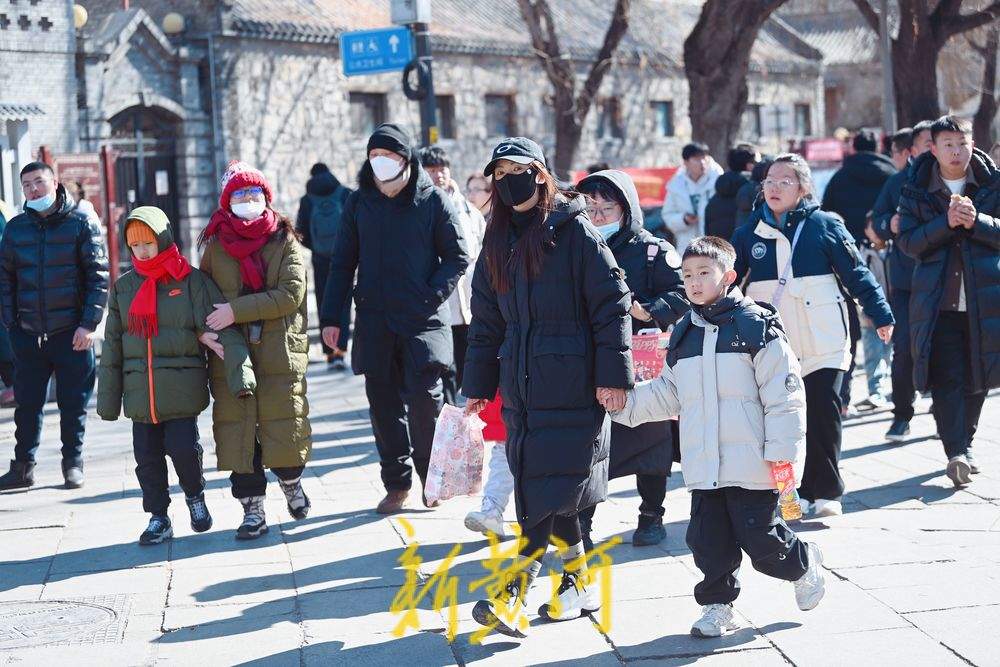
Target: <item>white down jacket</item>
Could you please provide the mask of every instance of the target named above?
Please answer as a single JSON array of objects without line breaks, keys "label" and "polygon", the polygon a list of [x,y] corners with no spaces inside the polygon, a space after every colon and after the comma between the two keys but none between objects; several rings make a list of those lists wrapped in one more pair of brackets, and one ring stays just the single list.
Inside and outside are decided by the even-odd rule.
[{"label": "white down jacket", "polygon": [[614,421],[631,427],[680,415],[681,464],[687,489],[711,490],[727,486],[757,490],[774,488],[769,462],[782,460],[795,461],[797,478],[801,479],[801,455],[805,432],[805,396],[798,363],[784,333],[777,312],[765,304],[756,304],[733,286],[727,296],[710,306],[696,307],[676,324],[671,340],[667,360],[660,378],[638,384],[627,396],[625,409],[611,415]]}]

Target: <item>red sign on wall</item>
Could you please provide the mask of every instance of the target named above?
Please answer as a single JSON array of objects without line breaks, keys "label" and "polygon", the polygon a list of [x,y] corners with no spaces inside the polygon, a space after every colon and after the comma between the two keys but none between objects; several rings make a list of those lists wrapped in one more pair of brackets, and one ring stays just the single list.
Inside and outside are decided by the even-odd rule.
[{"label": "red sign on wall", "polygon": [[104,194],[100,155],[96,153],[82,153],[56,155],[52,156],[53,166],[57,180],[62,184],[75,200],[80,200],[79,192],[82,188],[83,195],[94,207],[98,215],[102,220],[106,220],[104,208]]},{"label": "red sign on wall", "polygon": [[[640,207],[651,207],[662,206],[666,196],[667,184],[677,171],[678,167],[656,167],[652,168],[624,168],[619,170],[629,175],[635,183],[640,201]],[[577,183],[588,175],[585,171],[577,171],[572,174],[573,181]]]}]

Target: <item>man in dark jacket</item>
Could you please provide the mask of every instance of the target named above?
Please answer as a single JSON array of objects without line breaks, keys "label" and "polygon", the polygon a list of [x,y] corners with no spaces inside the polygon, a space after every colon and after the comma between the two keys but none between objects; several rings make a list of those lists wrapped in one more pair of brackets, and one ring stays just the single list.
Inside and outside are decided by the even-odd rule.
[{"label": "man in dark jacket", "polygon": [[93,335],[102,318],[108,292],[108,264],[99,227],[78,210],[48,165],[34,161],[21,170],[21,182],[26,201],[25,212],[10,220],[0,242],[0,315],[10,334],[15,361],[15,394],[18,405],[15,411],[15,455],[9,472],[0,477],[0,489],[27,487],[34,484],[35,455],[40,443],[42,416],[50,377],[55,371],[61,427],[63,473],[67,488],[79,488],[83,483],[82,449],[87,407],[96,379]]},{"label": "man in dark jacket", "polygon": [[[317,163],[312,166],[306,188],[306,194],[301,198],[296,221],[296,229],[301,234],[303,245],[311,251],[315,294],[318,311],[321,306],[335,240],[340,229],[343,207],[351,190],[341,184],[325,163]],[[350,337],[350,301],[346,300],[339,320],[340,334],[334,349],[322,341],[322,348],[330,368],[334,370],[346,370],[345,356]]]},{"label": "man in dark jacket", "polygon": [[897,241],[904,252],[915,259],[909,315],[915,386],[920,391],[931,389],[935,421],[948,458],[947,475],[956,486],[965,486],[979,469],[971,455],[971,446],[987,391],[1000,385],[1000,282],[1000,172],[986,153],[974,148],[971,123],[947,115],[935,121],[931,129],[933,142],[931,152],[918,158],[912,166],[899,202],[900,228]]},{"label": "man in dark jacket", "polygon": [[453,354],[448,299],[469,264],[467,247],[454,205],[442,190],[435,187],[417,159],[408,134],[396,124],[383,124],[377,128],[368,141],[368,157],[359,174],[359,189],[346,200],[341,231],[335,244],[320,318],[324,340],[332,347],[336,343],[343,304],[348,299],[357,269],[358,277],[354,294],[356,317],[352,363],[355,374],[364,374],[373,430],[381,462],[381,477],[388,493],[376,509],[381,514],[396,512],[404,506],[412,483],[411,458],[422,484],[426,478],[436,419],[442,405],[441,374],[452,364]]},{"label": "man in dark jacket", "polygon": [[740,144],[729,150],[727,158],[728,171],[719,176],[715,186],[715,194],[710,198],[705,211],[705,234],[726,239],[730,239],[735,228],[746,221],[739,218],[737,197],[740,189],[751,180],[750,173],[754,166],[760,159],[759,152],[751,144]]},{"label": "man in dark jacket", "polygon": [[881,239],[891,242],[887,260],[890,303],[896,322],[892,343],[893,349],[891,376],[893,403],[893,421],[885,436],[888,441],[903,441],[910,432],[909,424],[914,414],[913,360],[910,354],[909,321],[908,314],[914,260],[903,253],[895,241],[899,228],[898,202],[912,162],[930,148],[930,129],[933,121],[922,121],[913,128],[904,128],[892,136],[892,147],[894,162],[899,158],[899,171],[888,179],[872,209],[873,230]]},{"label": "man in dark jacket", "polygon": [[[630,310],[633,334],[646,329],[665,331],[691,308],[684,291],[680,268],[680,256],[669,243],[654,236],[643,228],[643,215],[634,181],[622,171],[608,170],[594,173],[581,180],[576,189],[589,198],[589,218],[607,238],[607,242],[619,267],[624,271],[626,283],[631,292],[632,306]],[[676,444],[672,433],[674,421],[649,422],[634,428],[612,423],[609,479],[636,474],[636,484],[641,500],[638,526],[632,537],[633,546],[650,546],[662,541],[666,534],[662,522],[667,481]],[[579,513],[585,548],[594,547],[590,537],[592,518],[596,509],[596,504]]]}]

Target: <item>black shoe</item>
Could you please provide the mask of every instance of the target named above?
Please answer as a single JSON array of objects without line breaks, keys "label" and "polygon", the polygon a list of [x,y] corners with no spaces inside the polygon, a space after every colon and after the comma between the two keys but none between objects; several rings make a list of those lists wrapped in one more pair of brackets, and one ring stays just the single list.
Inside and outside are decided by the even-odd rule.
[{"label": "black shoe", "polygon": [[895,419],[894,420],[885,435],[886,441],[895,442],[903,441],[910,433],[909,420]]},{"label": "black shoe", "polygon": [[0,477],[0,490],[5,490],[21,488],[26,488],[34,485],[33,471],[35,466],[35,462],[27,462],[11,460],[10,470]]},{"label": "black shoe", "polygon": [[62,470],[66,489],[77,489],[83,487],[84,483],[84,479],[82,467],[81,463],[70,462],[62,461]]},{"label": "black shoe", "polygon": [[236,533],[236,539],[241,540],[246,540],[255,539],[268,532],[263,505],[264,501],[264,496],[256,496],[254,497],[239,499],[244,509],[244,518]]},{"label": "black shoe", "polygon": [[197,533],[207,532],[213,526],[213,520],[205,502],[204,492],[195,497],[185,499],[188,506],[190,517],[192,530]]},{"label": "black shoe", "polygon": [[650,546],[658,544],[666,537],[666,532],[660,517],[651,517],[640,514],[638,526],[632,537],[632,542],[633,546]]},{"label": "black shoe", "polygon": [[150,519],[148,526],[140,536],[139,541],[139,545],[150,545],[159,544],[166,540],[173,537],[171,522],[167,516],[153,515]]}]

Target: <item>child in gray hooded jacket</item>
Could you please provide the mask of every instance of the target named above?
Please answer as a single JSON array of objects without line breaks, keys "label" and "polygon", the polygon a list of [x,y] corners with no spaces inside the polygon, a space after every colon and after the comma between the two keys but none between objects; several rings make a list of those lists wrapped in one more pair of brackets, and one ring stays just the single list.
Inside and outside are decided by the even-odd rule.
[{"label": "child in gray hooded jacket", "polygon": [[771,474],[772,466],[800,460],[804,437],[805,397],[799,367],[773,307],[751,301],[734,286],[734,246],[719,237],[703,237],[693,240],[684,253],[682,267],[685,289],[693,309],[675,325],[666,362],[660,378],[637,384],[617,406],[612,395],[601,396],[614,421],[631,427],[680,415],[680,446],[684,479],[693,499],[686,541],[705,580],[695,586],[695,598],[703,607],[703,615],[690,629],[693,636],[715,637],[737,628],[731,607],[739,592],[737,573],[744,550],[759,572],[795,583],[795,595],[800,610],[814,609],[824,594],[820,548],[801,541],[776,512],[778,496]]}]

